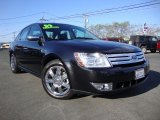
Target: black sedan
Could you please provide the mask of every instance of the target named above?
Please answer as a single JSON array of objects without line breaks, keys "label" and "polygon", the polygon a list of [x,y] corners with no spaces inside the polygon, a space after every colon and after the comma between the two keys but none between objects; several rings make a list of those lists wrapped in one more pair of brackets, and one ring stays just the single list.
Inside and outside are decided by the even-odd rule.
[{"label": "black sedan", "polygon": [[55,98],[64,99],[70,98],[74,94],[78,92],[84,92],[98,94],[105,94],[109,92],[115,91],[128,88],[137,85],[146,79],[149,71],[149,64],[144,55],[140,49],[134,46],[121,43],[117,43],[108,41],[104,41],[99,39],[88,31],[80,27],[65,24],[49,23],[36,23],[28,26],[23,29],[18,35],[15,40],[11,43],[9,52],[10,58],[10,63],[11,69],[13,73],[24,71],[31,73],[41,78],[43,86],[46,92],[51,96]]}]

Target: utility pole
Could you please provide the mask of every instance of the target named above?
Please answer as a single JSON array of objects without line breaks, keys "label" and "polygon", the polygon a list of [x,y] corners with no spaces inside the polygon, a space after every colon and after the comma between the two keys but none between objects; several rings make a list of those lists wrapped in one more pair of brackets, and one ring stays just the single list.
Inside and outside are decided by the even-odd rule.
[{"label": "utility pole", "polygon": [[88,18],[88,16],[86,15],[82,16],[84,17],[84,27],[87,28]]},{"label": "utility pole", "polygon": [[146,23],[144,23],[143,29],[143,33],[145,36],[148,32],[148,27]]},{"label": "utility pole", "polygon": [[40,19],[41,23],[42,23],[46,21],[49,21],[43,17]]}]

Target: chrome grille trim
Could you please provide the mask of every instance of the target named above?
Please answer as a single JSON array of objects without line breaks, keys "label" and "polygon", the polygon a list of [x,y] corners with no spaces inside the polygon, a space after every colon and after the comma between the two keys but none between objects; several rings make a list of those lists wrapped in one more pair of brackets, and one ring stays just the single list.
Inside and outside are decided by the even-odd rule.
[{"label": "chrome grille trim", "polygon": [[118,54],[107,54],[106,56],[112,65],[118,65],[129,64],[141,62],[146,60],[145,59],[143,52],[139,52],[137,53],[132,53]]}]

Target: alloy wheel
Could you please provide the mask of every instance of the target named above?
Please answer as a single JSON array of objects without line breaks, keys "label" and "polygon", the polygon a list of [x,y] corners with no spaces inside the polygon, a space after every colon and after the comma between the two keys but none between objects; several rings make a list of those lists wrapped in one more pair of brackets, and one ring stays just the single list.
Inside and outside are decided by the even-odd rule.
[{"label": "alloy wheel", "polygon": [[51,67],[46,71],[45,78],[45,82],[47,89],[48,92],[55,97],[62,97],[66,95],[70,90],[70,86],[68,77],[66,71],[64,67],[59,65],[56,65]]},{"label": "alloy wheel", "polygon": [[14,55],[12,55],[11,58],[10,62],[11,70],[14,71],[16,66],[16,63]]}]

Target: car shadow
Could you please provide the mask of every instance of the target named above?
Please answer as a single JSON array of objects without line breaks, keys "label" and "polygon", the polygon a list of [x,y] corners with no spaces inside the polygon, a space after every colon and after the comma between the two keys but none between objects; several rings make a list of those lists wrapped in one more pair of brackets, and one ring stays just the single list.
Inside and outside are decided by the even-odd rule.
[{"label": "car shadow", "polygon": [[111,94],[101,95],[93,95],[93,97],[105,98],[109,99],[113,99],[124,98],[136,96],[147,92],[159,86],[160,84],[160,73],[155,71],[153,71],[151,70],[148,77],[145,82],[137,86],[124,91],[119,92]]},{"label": "car shadow", "polygon": [[74,94],[72,98],[70,99],[77,99],[87,97],[91,95],[87,94],[84,94],[80,93],[82,94]]}]

